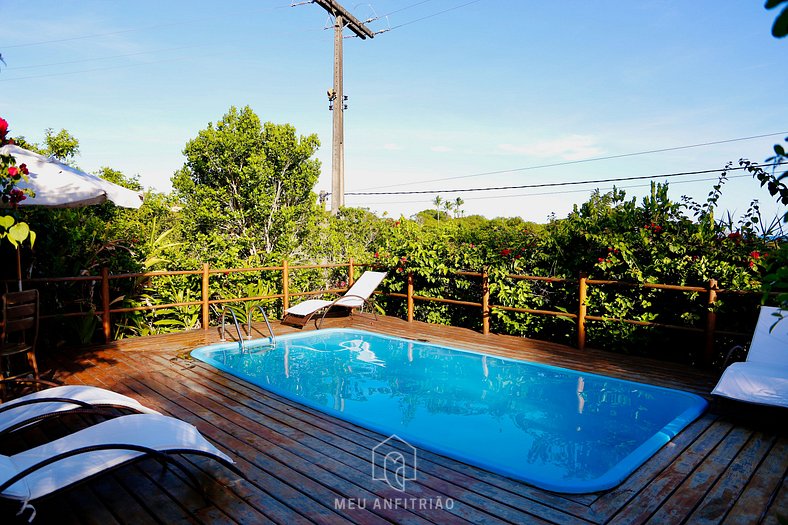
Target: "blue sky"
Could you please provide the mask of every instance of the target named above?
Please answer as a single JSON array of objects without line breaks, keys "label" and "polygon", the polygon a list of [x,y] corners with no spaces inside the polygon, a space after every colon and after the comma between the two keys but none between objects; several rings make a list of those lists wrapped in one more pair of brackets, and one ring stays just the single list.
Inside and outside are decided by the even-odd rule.
[{"label": "blue sky", "polygon": [[[345,39],[345,90],[350,102],[345,117],[346,190],[404,191],[524,185],[712,170],[743,157],[761,162],[788,132],[788,104],[786,100],[788,41],[771,38],[770,27],[777,13],[764,10],[762,2],[653,0],[633,2],[612,1],[376,0],[369,3],[344,3],[358,18],[383,17],[369,25],[375,30],[392,29],[369,40]],[[41,142],[46,128],[67,129],[81,141],[80,167],[92,171],[106,165],[140,177],[143,184],[167,192],[173,172],[182,166],[184,144],[233,106],[249,105],[264,120],[295,125],[300,134],[318,133],[323,174],[315,191],[331,189],[331,118],[325,92],[332,85],[333,35],[326,13],[315,3],[291,7],[289,0],[208,2],[192,1],[44,1],[0,2],[0,50],[7,64],[0,69],[0,115],[9,121],[13,133]],[[595,185],[553,189],[439,194],[444,198],[463,197],[465,212],[544,221],[551,211],[562,217],[593,190]],[[398,216],[427,208],[434,195],[348,196],[345,202]],[[773,199],[749,177],[730,179],[721,204],[740,214],[757,197],[767,213],[778,211]],[[783,135],[666,152],[526,170],[522,169],[774,133]],[[715,176],[711,174],[672,178],[672,194],[704,199],[713,181],[686,182]],[[645,194],[648,182],[620,183],[631,196]]]}]

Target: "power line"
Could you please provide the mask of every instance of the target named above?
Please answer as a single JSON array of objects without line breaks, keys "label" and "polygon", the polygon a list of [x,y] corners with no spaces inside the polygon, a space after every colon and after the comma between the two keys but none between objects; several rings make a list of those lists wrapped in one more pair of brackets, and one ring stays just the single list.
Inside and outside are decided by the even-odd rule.
[{"label": "power line", "polygon": [[734,171],[746,169],[746,167],[731,167],[726,168],[683,172],[664,174],[589,180],[590,181],[571,181],[507,186],[472,188],[466,188],[435,190],[417,190],[390,192],[346,192],[345,195],[371,196],[372,195],[405,195],[450,193],[492,191],[535,188],[572,186],[579,185],[593,184],[662,178],[667,178],[728,171]]},{"label": "power line", "polygon": [[422,0],[422,1],[406,6],[396,9],[385,14],[379,16],[375,16],[364,21],[364,23],[369,23],[380,19],[385,18],[391,15],[414,7],[430,2],[435,0]]},{"label": "power line", "polygon": [[[467,201],[499,199],[554,195],[561,195],[571,193],[584,193],[591,190],[587,189],[583,189],[552,191],[501,195],[477,197],[470,197],[463,200]],[[414,200],[412,201],[368,202],[360,204],[379,205],[402,204],[409,204],[430,203],[434,201],[430,200]],[[685,181],[677,181],[670,183],[674,185],[713,181],[718,180],[718,177],[704,178],[696,179]],[[647,187],[651,184],[635,184],[637,185],[616,186],[604,188],[594,188],[599,190],[626,189]],[[750,178],[749,174],[737,175],[728,177],[728,180],[743,178]]]},{"label": "power line", "polygon": [[360,191],[381,189],[427,183],[478,177],[483,176],[534,170],[607,160],[631,157],[664,152],[681,150],[737,142],[787,134],[788,130],[782,132],[765,134],[687,145],[656,149],[644,151],[591,158],[586,159],[531,166],[478,173],[466,175],[447,177],[414,182],[415,183],[401,183],[389,185],[363,188]]},{"label": "power line", "polygon": [[386,32],[406,26],[418,22],[441,15],[442,14],[476,3],[480,2],[482,0],[471,0],[471,1],[425,16],[394,26],[387,30],[381,31],[382,32]]}]

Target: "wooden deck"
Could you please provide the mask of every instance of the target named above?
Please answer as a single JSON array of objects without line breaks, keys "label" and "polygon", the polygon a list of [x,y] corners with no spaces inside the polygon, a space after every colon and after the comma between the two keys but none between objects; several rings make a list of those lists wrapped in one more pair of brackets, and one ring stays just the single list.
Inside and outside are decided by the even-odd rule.
[{"label": "wooden deck", "polygon": [[[182,458],[206,488],[206,499],[186,484],[177,470],[166,470],[148,460],[126,467],[37,503],[37,523],[139,524],[144,523],[436,523],[558,523],[778,523],[778,515],[788,516],[788,438],[785,431],[769,423],[786,416],[786,411],[766,411],[749,424],[730,418],[718,405],[698,419],[615,489],[595,494],[565,495],[548,492],[420,449],[418,480],[408,483],[406,493],[397,492],[383,482],[371,480],[371,449],[386,437],[326,415],[270,393],[186,356],[192,348],[218,340],[217,329],[128,340],[59,356],[55,377],[62,382],[99,385],[133,396],[149,406],[189,422],[236,460],[247,479],[241,480],[211,461]],[[558,365],[707,394],[715,378],[705,373],[663,363],[505,336],[484,336],[468,330],[381,318],[375,323],[358,317],[326,320],[330,326],[351,326]],[[278,334],[294,330],[274,323]]]}]

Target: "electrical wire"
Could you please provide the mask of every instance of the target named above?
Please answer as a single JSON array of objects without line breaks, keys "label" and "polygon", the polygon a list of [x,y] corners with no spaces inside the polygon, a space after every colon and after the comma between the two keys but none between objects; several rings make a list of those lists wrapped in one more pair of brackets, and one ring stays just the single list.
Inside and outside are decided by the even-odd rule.
[{"label": "electrical wire", "polygon": [[391,15],[414,7],[430,2],[435,0],[422,0],[422,1],[406,6],[396,9],[387,13],[383,15],[373,17],[368,19],[364,21],[365,24],[385,18]]},{"label": "electrical wire", "polygon": [[586,159],[531,166],[456,176],[425,180],[412,183],[403,183],[381,186],[362,188],[358,191],[374,190],[404,186],[412,186],[415,184],[424,184],[432,182],[440,182],[448,180],[454,180],[484,176],[525,171],[572,165],[607,160],[632,157],[636,156],[695,148],[737,142],[756,139],[788,134],[788,130],[783,132],[763,134],[737,138],[687,145],[663,148],[637,152],[590,158]]},{"label": "electrical wire", "polygon": [[[539,196],[558,195],[573,193],[585,193],[592,190],[586,188],[584,189],[566,190],[502,195],[475,197],[469,197],[463,200],[466,202],[471,201],[513,198],[518,198]],[[374,205],[409,204],[432,203],[432,200],[414,200],[412,201],[360,202],[356,206],[365,204]],[[604,188],[594,188],[604,191],[608,191],[614,189],[627,189],[649,187],[651,184],[635,184],[637,185],[615,186]],[[671,185],[685,184],[701,182],[716,181],[718,177],[708,177],[685,181],[676,181],[671,183]],[[741,175],[736,175],[727,177],[728,180],[752,177],[748,173]]]},{"label": "electrical wire", "polygon": [[394,26],[389,29],[381,32],[386,32],[390,31],[418,22],[441,15],[442,14],[476,3],[480,2],[482,0],[472,0],[462,4],[425,16]]},{"label": "electrical wire", "polygon": [[[492,187],[472,188],[440,189],[436,190],[417,190],[390,192],[346,192],[345,196],[399,195],[432,194],[489,191],[498,191],[503,190],[569,186],[638,180],[643,180],[661,178],[669,178],[701,174],[743,170],[748,168],[744,166],[740,167],[733,167],[672,173],[665,174],[610,178],[604,179],[597,179],[585,181],[569,181]],[[780,163],[777,165],[788,164],[786,163]]]}]

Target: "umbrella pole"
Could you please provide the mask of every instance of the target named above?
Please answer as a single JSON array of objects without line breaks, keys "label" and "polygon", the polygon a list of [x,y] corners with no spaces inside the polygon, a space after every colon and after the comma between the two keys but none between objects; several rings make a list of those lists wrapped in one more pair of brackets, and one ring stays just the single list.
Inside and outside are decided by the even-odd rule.
[{"label": "umbrella pole", "polygon": [[20,247],[21,246],[17,245],[16,250],[17,270],[18,286],[18,290],[22,292],[22,276],[21,261],[21,257],[20,253],[21,253]]}]

